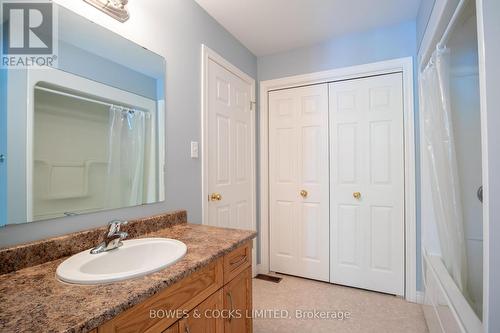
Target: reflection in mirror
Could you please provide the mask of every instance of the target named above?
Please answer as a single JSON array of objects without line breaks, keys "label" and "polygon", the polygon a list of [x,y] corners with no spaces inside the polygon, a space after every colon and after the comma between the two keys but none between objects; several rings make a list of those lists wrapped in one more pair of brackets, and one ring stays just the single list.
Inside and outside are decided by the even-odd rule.
[{"label": "reflection in mirror", "polygon": [[141,205],[163,201],[165,196],[164,179],[165,124],[164,119],[164,83],[165,63],[163,58],[126,39],[105,29],[66,9],[58,7],[59,41],[58,68],[30,68],[1,70],[6,77],[2,82],[2,96],[7,96],[6,106],[2,106],[7,116],[7,198],[2,198],[2,206],[9,209],[0,213],[0,225],[22,223],[82,214],[104,210]]},{"label": "reflection in mirror", "polygon": [[[35,85],[33,193],[33,220],[45,219],[106,209],[138,205],[157,201],[158,192],[155,169],[156,159],[154,101],[125,92],[119,92],[109,87],[99,87],[106,92],[107,100],[42,82]],[[135,105],[125,105],[116,93],[129,94]],[[101,85],[89,80],[88,85]],[[109,99],[113,94],[117,95],[115,100]],[[72,75],[63,73],[67,78]]]}]

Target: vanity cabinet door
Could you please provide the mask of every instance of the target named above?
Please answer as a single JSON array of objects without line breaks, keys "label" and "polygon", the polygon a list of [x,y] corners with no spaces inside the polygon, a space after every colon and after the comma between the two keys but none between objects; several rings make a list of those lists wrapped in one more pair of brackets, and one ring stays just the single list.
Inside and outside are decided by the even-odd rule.
[{"label": "vanity cabinet door", "polygon": [[222,289],[220,289],[192,310],[191,310],[187,316],[179,321],[179,333],[224,333],[224,323],[221,314],[223,307],[223,294]]},{"label": "vanity cabinet door", "polygon": [[251,266],[238,275],[224,287],[224,309],[230,314],[224,320],[225,333],[252,333],[252,273]]},{"label": "vanity cabinet door", "polygon": [[197,271],[139,304],[126,311],[99,327],[99,333],[159,333],[170,327],[176,322],[177,318],[165,316],[157,316],[151,319],[151,310],[165,309],[189,311],[194,308],[204,300],[218,290],[222,289],[223,283],[223,266],[222,257],[216,261]]}]

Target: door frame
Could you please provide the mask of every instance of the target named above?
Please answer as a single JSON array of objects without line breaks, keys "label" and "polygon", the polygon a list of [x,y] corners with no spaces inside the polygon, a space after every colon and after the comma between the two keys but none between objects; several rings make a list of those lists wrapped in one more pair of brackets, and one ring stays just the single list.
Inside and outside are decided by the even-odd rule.
[{"label": "door frame", "polygon": [[[250,171],[252,194],[252,206],[251,208],[252,214],[251,218],[253,229],[256,230],[256,217],[257,213],[256,208],[256,139],[255,97],[255,80],[251,77],[225,59],[220,55],[202,43],[202,55],[201,64],[202,68],[201,85],[201,151],[202,173],[202,224],[208,225],[208,197],[209,193],[208,184],[208,154],[206,153],[208,149],[207,145],[208,141],[208,64],[210,60],[215,62],[247,83],[251,85],[250,107],[250,111],[252,115],[251,122],[251,156]],[[253,254],[254,268],[256,258],[254,245],[254,256]]]},{"label": "door frame", "polygon": [[500,196],[500,177],[497,171],[500,164],[500,134],[497,129],[500,118],[498,110],[500,106],[500,98],[497,88],[500,82],[498,61],[500,53],[500,47],[496,42],[500,26],[495,15],[500,7],[499,3],[492,0],[477,0],[476,4],[478,32],[479,70],[481,117],[482,163],[482,172],[484,188],[483,222],[483,323],[485,332],[499,331],[500,327],[500,317],[496,315],[500,309],[499,295],[500,289],[498,282],[500,275],[500,261],[494,253],[498,253],[500,249],[498,239],[500,235],[500,226],[498,222],[500,215],[500,208],[495,204]]},{"label": "door frame", "polygon": [[417,302],[416,279],[417,266],[416,217],[416,170],[414,112],[414,95],[413,62],[412,56],[390,60],[300,75],[268,80],[260,82],[260,100],[259,104],[260,120],[260,150],[259,154],[260,160],[259,170],[260,174],[260,244],[261,262],[257,267],[258,273],[269,273],[269,267],[269,136],[269,114],[268,95],[269,91],[316,84],[401,72],[403,76],[403,88],[404,136],[405,142],[404,146],[405,168],[404,173],[405,201],[404,205],[405,219],[405,300],[412,302]]}]

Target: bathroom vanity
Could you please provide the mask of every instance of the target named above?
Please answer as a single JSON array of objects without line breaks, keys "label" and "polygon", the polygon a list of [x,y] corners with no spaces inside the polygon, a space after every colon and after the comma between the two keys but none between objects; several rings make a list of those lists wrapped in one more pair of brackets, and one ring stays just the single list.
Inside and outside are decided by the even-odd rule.
[{"label": "bathroom vanity", "polygon": [[106,228],[100,228],[0,250],[0,332],[90,332],[94,333],[123,332],[180,332],[185,333],[208,332],[252,332],[251,310],[252,306],[252,240],[257,233],[250,231],[220,228],[188,223],[185,210],[132,221],[124,229],[132,239],[151,237],[169,238],[181,241],[187,245],[187,253],[182,259],[160,271],[136,278],[107,284],[79,285],[61,282],[56,276],[56,269],[67,257],[92,247],[99,242]]},{"label": "bathroom vanity", "polygon": [[205,267],[187,276],[173,285],[161,291],[102,325],[93,331],[97,333],[126,332],[158,332],[175,333],[216,332],[235,333],[252,332],[252,321],[251,317],[252,297],[251,242],[246,242],[222,257],[216,259]]}]

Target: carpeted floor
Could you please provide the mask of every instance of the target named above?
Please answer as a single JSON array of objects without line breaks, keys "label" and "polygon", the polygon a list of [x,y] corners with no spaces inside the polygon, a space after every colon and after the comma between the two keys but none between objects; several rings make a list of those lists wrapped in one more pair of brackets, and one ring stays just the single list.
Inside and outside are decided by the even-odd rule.
[{"label": "carpeted floor", "polygon": [[278,284],[266,281],[253,279],[253,305],[255,318],[254,323],[254,333],[323,333],[363,332],[384,333],[413,333],[428,332],[421,306],[417,304],[409,303],[398,297],[310,280],[282,275],[278,275],[284,279]]}]

